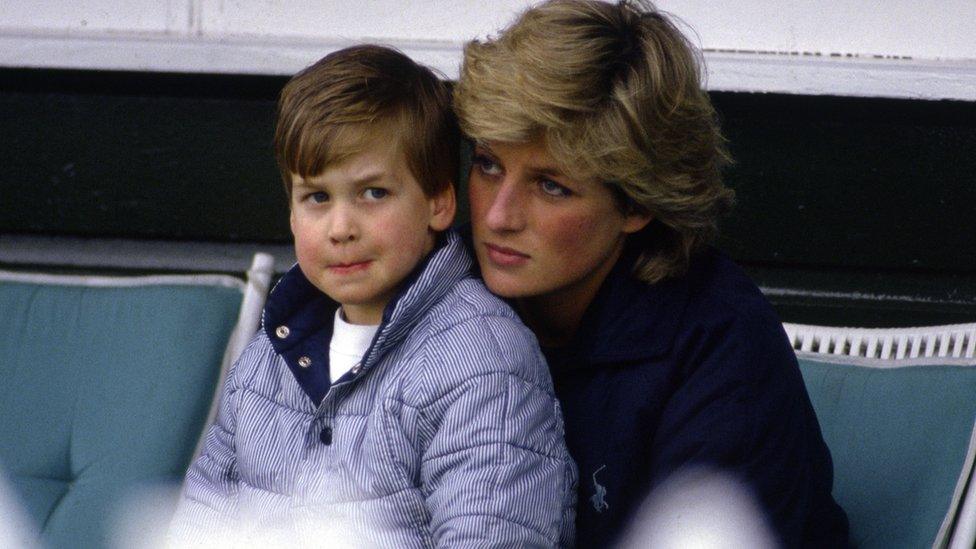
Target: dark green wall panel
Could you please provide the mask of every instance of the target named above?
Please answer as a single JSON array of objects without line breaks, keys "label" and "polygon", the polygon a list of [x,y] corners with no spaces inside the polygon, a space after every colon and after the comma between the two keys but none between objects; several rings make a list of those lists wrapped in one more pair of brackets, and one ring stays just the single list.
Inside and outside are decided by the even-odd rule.
[{"label": "dark green wall panel", "polygon": [[738,207],[726,222],[724,246],[742,261],[834,266],[976,271],[976,107],[975,103],[737,94],[714,94],[736,163],[727,175],[727,182],[738,191]]},{"label": "dark green wall panel", "polygon": [[196,95],[153,95],[152,80],[136,90],[123,87],[106,90],[83,81],[73,89],[69,81],[60,89],[19,90],[0,94],[0,116],[4,121],[4,143],[0,150],[0,231],[143,238],[250,241],[287,240],[288,234],[286,205],[272,151],[274,104],[268,98],[212,97]]},{"label": "dark green wall panel", "polygon": [[[786,320],[865,325],[902,325],[976,320],[976,103],[764,94],[712,93],[735,161],[725,179],[737,191],[738,205],[724,223],[719,245],[751,272]],[[287,208],[271,150],[275,100],[286,79],[279,77],[0,69],[0,234],[55,235],[184,241],[289,243]]]}]

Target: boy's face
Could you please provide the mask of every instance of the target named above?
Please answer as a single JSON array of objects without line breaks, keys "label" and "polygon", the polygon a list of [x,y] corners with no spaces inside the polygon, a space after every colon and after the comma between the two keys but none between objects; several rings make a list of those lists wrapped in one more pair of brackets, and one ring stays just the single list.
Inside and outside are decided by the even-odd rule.
[{"label": "boy's face", "polygon": [[455,209],[454,194],[450,188],[434,197],[426,196],[408,168],[402,154],[389,141],[373,138],[361,152],[307,180],[292,173],[291,224],[299,265],[305,276],[321,291],[341,304],[347,321],[358,324],[380,324],[383,310],[403,280],[434,246],[435,232],[447,229],[452,221]]}]

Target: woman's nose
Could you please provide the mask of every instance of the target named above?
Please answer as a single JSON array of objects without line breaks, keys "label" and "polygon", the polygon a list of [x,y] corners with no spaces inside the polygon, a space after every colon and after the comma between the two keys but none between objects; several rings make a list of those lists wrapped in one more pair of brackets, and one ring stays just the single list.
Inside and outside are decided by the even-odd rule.
[{"label": "woman's nose", "polygon": [[328,214],[329,218],[327,229],[329,239],[334,243],[350,242],[358,239],[359,233],[359,229],[355,213],[351,207],[337,203],[331,209]]},{"label": "woman's nose", "polygon": [[525,205],[518,187],[515,182],[503,181],[496,187],[496,191],[490,199],[491,201],[485,217],[486,226],[494,231],[505,232],[519,231],[525,227],[525,214],[524,209]]}]

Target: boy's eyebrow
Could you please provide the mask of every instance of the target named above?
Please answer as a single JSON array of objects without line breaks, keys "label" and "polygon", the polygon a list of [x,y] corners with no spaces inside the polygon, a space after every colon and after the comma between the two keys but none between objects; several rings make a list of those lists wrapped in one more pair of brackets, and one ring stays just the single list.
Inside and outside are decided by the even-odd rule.
[{"label": "boy's eyebrow", "polygon": [[384,171],[369,173],[363,176],[358,177],[353,180],[353,184],[358,185],[362,185],[372,183],[379,180],[384,179],[388,174]]},{"label": "boy's eyebrow", "polygon": [[[388,172],[382,171],[367,173],[352,180],[352,185],[359,186],[369,184],[384,179]],[[313,178],[302,179],[293,183],[293,187],[306,187],[321,188],[322,185],[314,183]]]}]

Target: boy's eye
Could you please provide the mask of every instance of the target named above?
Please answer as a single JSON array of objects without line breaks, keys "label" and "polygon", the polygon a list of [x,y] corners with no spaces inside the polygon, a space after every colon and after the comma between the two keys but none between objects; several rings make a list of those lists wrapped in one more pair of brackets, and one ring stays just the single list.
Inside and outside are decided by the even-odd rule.
[{"label": "boy's eye", "polygon": [[316,203],[323,203],[328,201],[329,197],[326,192],[319,191],[317,192],[311,193],[306,197]]},{"label": "boy's eye", "polygon": [[501,168],[493,159],[481,154],[475,154],[472,160],[473,165],[482,173],[489,176],[496,176],[501,174]]},{"label": "boy's eye", "polygon": [[389,194],[388,190],[381,188],[371,187],[364,190],[364,198],[371,200],[377,200],[381,199],[385,197]]},{"label": "boy's eye", "polygon": [[567,187],[548,179],[543,179],[539,182],[539,186],[542,192],[550,196],[559,197],[564,197],[569,196],[573,193]]}]

